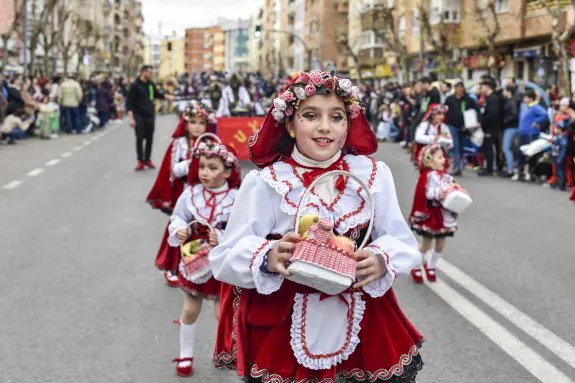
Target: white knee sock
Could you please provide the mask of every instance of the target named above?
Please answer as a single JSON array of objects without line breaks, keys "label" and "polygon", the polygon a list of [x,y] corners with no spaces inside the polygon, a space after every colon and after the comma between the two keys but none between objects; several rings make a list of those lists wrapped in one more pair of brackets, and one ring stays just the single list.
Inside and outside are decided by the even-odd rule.
[{"label": "white knee sock", "polygon": [[434,269],[438,260],[440,259],[441,255],[442,254],[433,250],[430,250],[426,255],[426,262],[427,268],[431,268]]},{"label": "white knee sock", "polygon": [[[180,358],[192,358],[194,353],[194,347],[195,335],[197,326],[197,322],[191,325],[187,325],[182,322],[180,326]],[[185,367],[191,364],[190,362],[183,362],[179,364],[181,367]]]}]

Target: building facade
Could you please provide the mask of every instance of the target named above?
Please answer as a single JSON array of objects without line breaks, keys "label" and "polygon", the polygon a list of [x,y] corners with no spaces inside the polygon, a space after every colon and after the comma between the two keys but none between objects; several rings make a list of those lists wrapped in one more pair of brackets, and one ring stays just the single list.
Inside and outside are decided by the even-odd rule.
[{"label": "building facade", "polygon": [[184,37],[173,36],[164,38],[161,43],[160,56],[159,77],[162,79],[172,79],[186,72],[186,68],[185,64],[186,62],[185,41],[186,41]]},{"label": "building facade", "polygon": [[219,18],[218,23],[224,34],[224,49],[225,55],[224,70],[231,72],[240,72],[248,70],[248,36],[251,24],[249,19],[243,20],[230,20]]}]

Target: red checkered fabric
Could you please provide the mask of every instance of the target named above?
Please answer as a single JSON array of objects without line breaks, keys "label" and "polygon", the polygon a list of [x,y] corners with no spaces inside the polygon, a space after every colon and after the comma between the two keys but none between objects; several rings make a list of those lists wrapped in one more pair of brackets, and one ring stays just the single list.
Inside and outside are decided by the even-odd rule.
[{"label": "red checkered fabric", "polygon": [[323,219],[318,222],[310,227],[308,231],[310,237],[317,241],[317,242],[327,244],[330,239],[333,235],[333,223],[329,220]]},{"label": "red checkered fabric", "polygon": [[209,268],[209,261],[208,257],[200,257],[196,259],[186,264],[185,263],[184,269],[186,276],[192,275],[194,273],[200,270],[203,270]]},{"label": "red checkered fabric", "polygon": [[290,261],[302,261],[306,263],[312,264],[327,270],[355,279],[356,273],[356,261],[354,257],[342,250],[338,250],[330,245],[316,243],[312,240],[307,239],[298,244]]}]

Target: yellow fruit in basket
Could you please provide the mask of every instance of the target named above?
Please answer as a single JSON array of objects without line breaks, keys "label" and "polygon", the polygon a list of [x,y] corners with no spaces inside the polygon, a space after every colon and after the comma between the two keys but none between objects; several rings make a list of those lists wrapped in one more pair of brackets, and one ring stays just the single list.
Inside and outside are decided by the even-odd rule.
[{"label": "yellow fruit in basket", "polygon": [[194,240],[189,242],[184,245],[183,253],[184,257],[193,255],[199,248],[201,246],[202,240]]},{"label": "yellow fruit in basket", "polygon": [[329,244],[338,248],[345,251],[353,254],[355,251],[355,242],[349,238],[344,236],[335,236],[330,239]]},{"label": "yellow fruit in basket", "polygon": [[320,216],[315,214],[309,214],[303,216],[299,218],[299,223],[298,234],[304,237],[307,237],[307,232],[315,223],[319,222],[320,218]]}]

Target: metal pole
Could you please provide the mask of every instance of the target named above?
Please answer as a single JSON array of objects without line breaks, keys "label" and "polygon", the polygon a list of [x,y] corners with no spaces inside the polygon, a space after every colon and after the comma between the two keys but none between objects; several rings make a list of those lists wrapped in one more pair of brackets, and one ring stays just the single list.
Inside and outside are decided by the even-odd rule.
[{"label": "metal pole", "polygon": [[27,0],[23,0],[23,35],[22,33],[23,39],[23,47],[22,60],[24,69],[23,70],[23,76],[25,77],[27,73],[28,63],[28,57],[27,53],[28,45],[28,11]]}]

